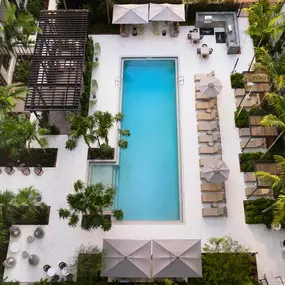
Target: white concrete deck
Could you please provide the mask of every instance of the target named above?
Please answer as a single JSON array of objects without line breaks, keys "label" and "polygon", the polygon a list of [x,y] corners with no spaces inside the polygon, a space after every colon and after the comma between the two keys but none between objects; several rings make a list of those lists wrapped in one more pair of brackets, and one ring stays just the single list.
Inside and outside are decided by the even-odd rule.
[{"label": "white concrete deck", "polygon": [[[17,170],[11,177],[4,173],[0,175],[1,190],[8,188],[14,190],[28,186],[33,185],[42,192],[45,202],[51,206],[50,224],[44,227],[47,235],[42,239],[28,245],[25,239],[37,226],[21,226],[22,234],[20,241],[22,250],[38,254],[40,258],[40,264],[35,267],[30,266],[21,256],[21,252],[14,254],[18,262],[15,268],[5,270],[5,276],[7,280],[34,281],[47,277],[41,267],[47,263],[57,268],[59,261],[71,262],[76,247],[82,244],[90,244],[102,247],[102,238],[149,239],[175,239],[198,238],[204,242],[209,238],[214,236],[219,237],[230,234],[234,239],[251,248],[252,251],[257,252],[258,271],[260,279],[265,272],[269,280],[279,275],[284,276],[285,261],[281,256],[280,241],[284,239],[284,232],[266,231],[264,225],[246,225],[244,219],[243,201],[245,197],[243,177],[239,170],[238,154],[240,150],[240,143],[237,130],[234,125],[235,100],[233,91],[230,86],[230,75],[237,57],[236,55],[227,55],[225,44],[216,44],[214,36],[205,36],[202,42],[215,50],[209,59],[201,61],[196,55],[197,46],[189,44],[186,37],[190,27],[181,27],[179,38],[156,36],[151,33],[147,33],[143,36],[125,38],[115,35],[94,36],[94,40],[101,44],[100,67],[94,71],[93,77],[99,82],[97,109],[110,111],[114,113],[119,111],[119,87],[115,86],[115,76],[120,76],[120,63],[121,57],[143,57],[147,56],[168,57],[178,57],[178,76],[184,76],[184,86],[179,86],[180,112],[180,124],[183,201],[184,205],[183,211],[184,219],[183,224],[152,224],[114,225],[111,231],[105,233],[100,230],[86,232],[78,228],[74,229],[67,226],[67,222],[58,219],[58,209],[66,204],[66,195],[73,190],[73,182],[78,179],[87,180],[88,164],[86,160],[87,147],[81,142],[75,151],[69,152],[64,147],[67,136],[59,136],[51,139],[51,145],[59,148],[57,167],[46,169],[41,178],[32,174],[26,178]],[[223,159],[230,169],[229,179],[226,183],[226,190],[228,213],[228,218],[203,218],[201,214],[202,205],[200,195],[199,161],[194,89],[194,74],[209,72],[213,70],[224,86],[222,93],[218,96],[218,103],[223,154]],[[244,44],[237,68],[238,71],[246,70],[253,55],[252,41],[248,36],[245,42],[245,34],[240,32],[241,45]],[[248,25],[246,18],[239,18],[239,27],[242,32]],[[112,138],[113,144],[116,136],[114,131]],[[89,112],[95,110],[94,105]],[[14,255],[8,252],[8,256]]]}]

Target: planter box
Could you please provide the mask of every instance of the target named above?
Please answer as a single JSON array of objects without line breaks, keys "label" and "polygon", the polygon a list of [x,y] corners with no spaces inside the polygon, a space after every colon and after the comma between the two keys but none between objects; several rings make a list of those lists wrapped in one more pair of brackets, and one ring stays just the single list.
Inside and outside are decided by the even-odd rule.
[{"label": "planter box", "polygon": [[87,159],[90,160],[112,160],[114,159],[115,149],[113,148],[110,149],[110,152],[106,153],[101,153],[100,148],[92,148],[91,153],[89,148],[88,150],[88,155]]},{"label": "planter box", "polygon": [[6,166],[10,164],[14,167],[16,167],[23,163],[24,163],[29,167],[35,167],[39,164],[43,167],[56,167],[57,156],[58,150],[57,148],[46,148],[45,150],[41,149],[34,148],[29,150],[29,152],[26,152],[21,154],[17,157],[16,158],[12,157],[7,149],[0,149],[0,166],[2,167]]}]

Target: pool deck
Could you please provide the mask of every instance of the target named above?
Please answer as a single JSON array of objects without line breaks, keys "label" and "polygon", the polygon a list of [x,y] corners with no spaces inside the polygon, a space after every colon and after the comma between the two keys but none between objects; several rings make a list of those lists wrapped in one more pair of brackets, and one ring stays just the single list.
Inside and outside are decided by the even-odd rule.
[{"label": "pool deck", "polygon": [[[8,189],[15,190],[32,185],[41,191],[45,202],[51,206],[50,222],[48,226],[44,226],[46,233],[44,238],[28,245],[25,238],[32,233],[36,226],[21,226],[22,234],[20,239],[21,249],[29,252],[38,254],[40,258],[40,264],[35,267],[30,266],[21,256],[21,252],[14,254],[8,253],[8,257],[14,255],[18,262],[15,268],[5,270],[5,277],[9,280],[18,280],[22,282],[30,282],[38,280],[46,276],[42,268],[46,263],[56,267],[60,261],[71,262],[76,248],[83,244],[102,246],[104,238],[139,239],[185,239],[189,238],[202,239],[202,243],[212,236],[219,237],[230,234],[232,238],[251,248],[252,252],[257,252],[257,261],[259,278],[266,274],[269,280],[273,280],[275,276],[285,276],[285,260],[282,259],[280,241],[284,240],[284,231],[267,231],[264,225],[246,225],[244,221],[243,201],[245,197],[243,176],[239,169],[238,154],[240,150],[238,131],[234,125],[235,98],[230,85],[230,74],[237,59],[237,55],[226,55],[226,44],[216,44],[214,36],[205,36],[202,42],[215,50],[208,60],[201,61],[196,55],[196,46],[190,44],[186,38],[190,27],[181,27],[178,38],[157,36],[148,31],[142,36],[123,38],[117,35],[107,35],[93,36],[94,40],[101,44],[100,66],[92,72],[99,85],[97,106],[91,104],[90,113],[99,110],[115,113],[120,110],[120,86],[115,85],[116,76],[120,77],[121,64],[121,57],[178,57],[178,75],[184,77],[184,86],[179,86],[180,116],[180,125],[183,214],[183,223],[159,223],[137,222],[113,225],[111,231],[103,233],[100,229],[86,232],[78,228],[74,229],[67,226],[67,222],[58,218],[58,208],[66,206],[66,195],[73,191],[73,182],[78,179],[87,181],[88,171],[88,164],[86,160],[87,148],[81,140],[75,151],[70,152],[64,148],[67,136],[50,137],[50,146],[59,148],[58,160],[56,168],[44,169],[44,174],[39,178],[33,173],[27,177],[16,171],[11,177],[3,172],[0,176],[1,189]],[[194,73],[206,73],[213,70],[221,81],[224,87],[218,98],[223,159],[230,169],[229,178],[226,182],[226,193],[228,213],[228,217],[214,218],[203,218],[201,214],[201,208],[198,145],[194,90]],[[242,47],[242,51],[236,71],[246,71],[253,55],[252,40],[243,33],[248,25],[247,18],[239,18],[240,39]],[[115,128],[109,141],[114,145],[116,140]]]}]

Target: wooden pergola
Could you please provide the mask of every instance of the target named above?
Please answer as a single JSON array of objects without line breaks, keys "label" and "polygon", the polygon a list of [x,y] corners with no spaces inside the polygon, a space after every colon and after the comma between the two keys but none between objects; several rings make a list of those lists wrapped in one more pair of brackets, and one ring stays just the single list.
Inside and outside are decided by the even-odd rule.
[{"label": "wooden pergola", "polygon": [[60,10],[52,11],[46,10],[41,12],[39,20],[39,26],[41,31],[37,36],[35,48],[31,63],[29,83],[28,82],[29,91],[25,103],[25,109],[29,111],[60,110],[66,110],[75,111],[80,108],[80,99],[82,91],[83,76],[87,38],[88,10]]}]

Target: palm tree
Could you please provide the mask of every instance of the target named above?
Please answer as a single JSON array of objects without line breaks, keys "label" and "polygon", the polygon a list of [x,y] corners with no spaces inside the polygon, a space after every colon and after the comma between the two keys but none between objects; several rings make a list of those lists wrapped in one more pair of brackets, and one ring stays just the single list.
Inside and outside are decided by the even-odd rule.
[{"label": "palm tree", "polygon": [[[71,122],[71,126],[68,139],[66,143],[66,149],[72,150],[76,148],[78,143],[79,138],[82,136],[90,151],[92,151],[91,144],[96,142],[101,151],[104,153],[108,152],[111,148],[109,145],[109,134],[110,130],[114,127],[115,123],[119,122],[123,120],[123,113],[118,113],[114,115],[108,112],[97,111],[92,115],[85,117],[76,114],[70,113],[67,116],[67,120]],[[120,136],[117,142],[119,147],[123,148],[123,149],[127,148],[128,144],[126,140],[121,139],[122,136],[130,136],[130,130],[123,130],[119,129],[118,132]]]},{"label": "palm tree", "polygon": [[37,128],[37,121],[32,122],[28,119],[27,119],[25,115],[13,116],[11,115],[3,120],[0,124],[0,131],[1,135],[0,138],[0,147],[9,149],[10,153],[13,155],[18,155],[22,151],[30,149],[33,142],[37,142],[42,149],[48,146],[46,135],[49,133],[49,130],[42,128]]},{"label": "palm tree", "polygon": [[0,112],[0,120],[3,120],[4,116],[8,113],[12,111],[13,107],[15,107],[16,103],[17,100],[21,100],[23,101],[28,91],[27,87],[22,86],[20,83],[16,83],[18,84],[14,84],[6,86],[0,86],[0,107],[1,105]]},{"label": "palm tree", "polygon": [[285,97],[279,95],[275,93],[266,93],[265,98],[270,106],[273,108],[275,114],[269,114],[265,116],[261,122],[262,125],[267,126],[274,126],[281,130],[283,134],[285,130]]},{"label": "palm tree", "polygon": [[285,87],[285,54],[281,54],[280,56],[276,58],[272,57],[264,47],[260,47],[262,48],[256,48],[256,58],[259,60],[253,65],[253,70],[257,71],[261,71],[269,75],[272,79],[272,84],[275,88],[278,92],[279,91]]},{"label": "palm tree", "polygon": [[[79,180],[74,183],[74,194],[68,194],[67,199],[68,208],[63,208],[59,209],[59,217],[64,219],[68,219],[68,226],[74,227],[79,224],[80,216],[78,215],[83,214],[81,228],[85,230],[88,230],[96,228],[101,228],[105,231],[109,231],[112,225],[111,220],[108,216],[104,215],[104,211],[109,210],[113,205],[114,200],[116,193],[116,189],[112,186],[105,186],[101,183],[85,186],[81,180]],[[117,219],[122,220],[123,218],[123,212],[120,210],[114,210],[114,215]]]},{"label": "palm tree", "polygon": [[29,12],[25,11],[20,11],[17,15],[16,10],[17,10],[16,5],[12,4],[7,0],[4,1],[5,11],[5,18],[4,22],[0,27],[0,45],[5,52],[9,53],[16,54],[15,50],[15,46],[20,44],[26,47],[32,42],[28,39],[31,35],[36,33],[39,29],[36,24],[33,17]]},{"label": "palm tree", "polygon": [[278,5],[271,5],[266,1],[259,1],[255,3],[249,8],[244,8],[243,10],[249,13],[249,20],[250,24],[248,28],[245,32],[251,36],[255,41],[255,45],[258,47],[263,43],[269,42],[271,38],[275,39],[279,36],[281,32],[285,30],[285,13],[279,13],[279,9]]},{"label": "palm tree", "polygon": [[[5,224],[11,225],[15,222],[15,218],[20,215],[22,219],[29,219],[36,216],[39,212],[40,208],[47,206],[43,203],[37,204],[37,200],[40,196],[40,192],[32,187],[28,187],[19,190],[16,194],[9,190],[7,190],[0,192],[0,204],[1,212],[0,221],[3,220]],[[22,207],[26,207],[24,211],[19,211],[24,208]]]},{"label": "palm tree", "polygon": [[277,197],[277,201],[271,206],[266,209],[263,210],[263,212],[266,212],[272,209],[273,209],[273,214],[274,218],[273,220],[273,224],[277,225],[278,224],[285,224],[285,160],[282,156],[276,155],[275,154],[274,158],[277,165],[281,168],[282,172],[283,173],[279,176],[275,175],[265,172],[262,171],[256,172],[256,176],[261,179],[267,184],[270,185],[275,197]]}]

